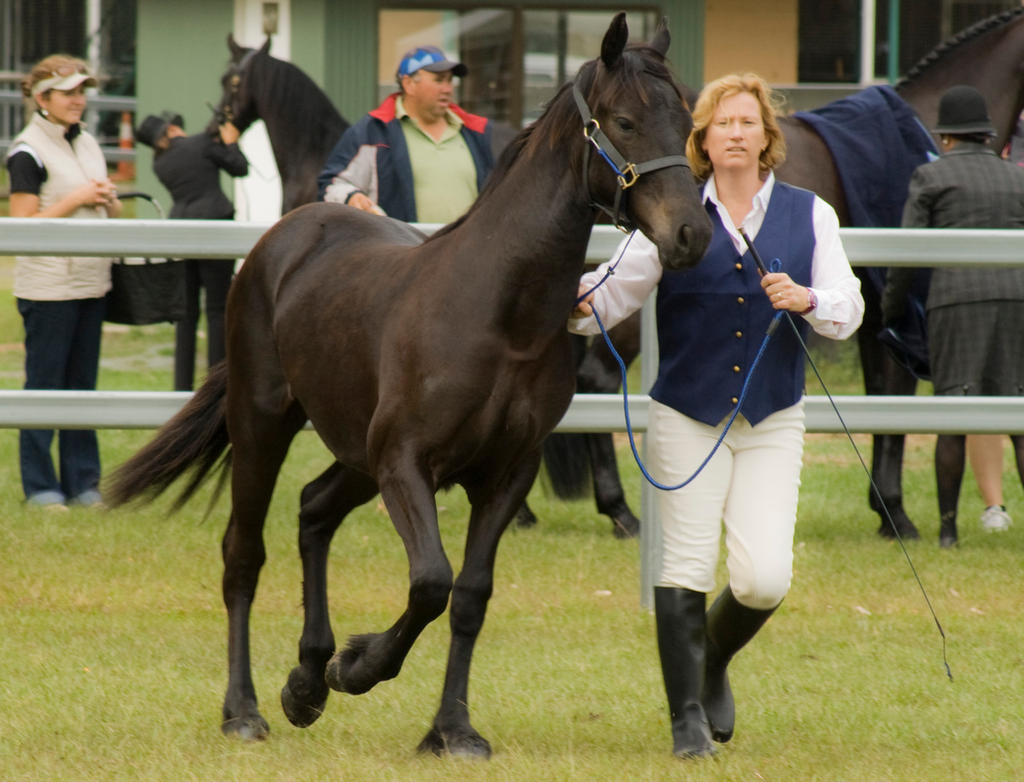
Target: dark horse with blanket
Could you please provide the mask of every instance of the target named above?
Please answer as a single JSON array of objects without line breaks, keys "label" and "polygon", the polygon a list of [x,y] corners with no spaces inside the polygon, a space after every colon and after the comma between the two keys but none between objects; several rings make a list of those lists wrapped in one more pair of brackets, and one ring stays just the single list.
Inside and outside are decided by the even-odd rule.
[{"label": "dark horse with blanket", "polygon": [[[486,613],[499,539],[537,476],[542,441],[565,413],[575,388],[566,321],[572,309],[597,204],[621,203],[623,220],[635,224],[654,242],[667,269],[694,267],[710,242],[711,227],[683,152],[691,120],[664,59],[669,34],[662,26],[649,46],[628,46],[625,14],[617,15],[605,35],[599,59],[584,64],[573,83],[562,88],[537,122],[519,134],[503,155],[486,188],[466,215],[428,239],[405,223],[328,203],[306,205],[289,213],[256,244],[232,286],[227,312],[228,355],[178,415],[116,472],[106,496],[116,504],[157,495],[181,476],[192,473],[180,500],[185,501],[228,451],[233,505],[223,544],[223,594],[228,613],[229,676],[222,722],[224,732],[253,740],[267,737],[269,727],[260,713],[250,669],[249,616],[265,554],[262,530],[277,475],[292,440],[308,419],[337,461],[302,490],[299,527],[304,619],[298,661],[280,695],[283,708],[293,725],[308,726],[322,714],[330,688],[358,695],[397,675],[420,632],[450,605],[450,650],[440,706],[420,750],[487,757],[491,746],[470,724],[467,695],[471,656]],[[406,548],[409,564],[408,603],[390,629],[350,637],[346,648],[337,650],[328,614],[326,585],[328,548],[345,515],[379,493]],[[471,504],[463,567],[457,578],[443,549],[434,493],[455,483],[463,486]],[[592,145],[623,161],[618,175]],[[488,273],[480,274],[481,256],[488,257]]]},{"label": "dark horse with blanket", "polygon": [[[776,172],[779,179],[815,191],[835,207],[843,226],[874,227],[898,226],[912,170],[925,160],[930,141],[924,128],[934,127],[941,93],[955,84],[970,84],[983,92],[998,134],[992,146],[1000,150],[1010,136],[1024,104],[1024,9],[1014,9],[981,21],[946,41],[917,63],[893,88],[873,87],[815,111],[782,118],[780,122],[787,141],[787,161]],[[612,515],[618,525],[635,528],[637,522],[626,504],[609,435],[556,435],[552,438],[586,438],[587,446],[561,448],[563,473],[553,483],[563,496],[579,496],[588,477],[579,460],[592,465],[594,490],[599,510]],[[918,380],[877,338],[882,330],[880,303],[881,271],[858,267],[866,309],[858,337],[866,394],[913,394]],[[873,491],[869,492],[870,506],[882,516],[879,535],[917,537],[918,531],[903,509],[902,486],[903,435],[875,435],[871,474],[892,517],[890,523]],[[594,340],[579,370],[579,391],[614,392],[619,386],[619,370],[602,340]],[[616,346],[628,361],[639,354],[639,317],[619,325]],[[557,462],[548,461],[549,473]]]}]

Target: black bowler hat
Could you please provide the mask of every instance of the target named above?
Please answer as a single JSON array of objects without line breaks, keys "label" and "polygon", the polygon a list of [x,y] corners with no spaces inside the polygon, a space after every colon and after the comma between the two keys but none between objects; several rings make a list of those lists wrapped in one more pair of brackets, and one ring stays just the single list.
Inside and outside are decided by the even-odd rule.
[{"label": "black bowler hat", "polygon": [[938,115],[938,123],[933,132],[941,134],[960,135],[983,134],[995,137],[996,133],[989,116],[984,97],[976,88],[966,85],[958,85],[947,90],[940,99]]},{"label": "black bowler hat", "polygon": [[156,145],[166,132],[169,125],[173,124],[184,129],[184,120],[180,114],[170,111],[164,111],[159,116],[153,115],[148,115],[134,132],[136,140],[152,148]]}]

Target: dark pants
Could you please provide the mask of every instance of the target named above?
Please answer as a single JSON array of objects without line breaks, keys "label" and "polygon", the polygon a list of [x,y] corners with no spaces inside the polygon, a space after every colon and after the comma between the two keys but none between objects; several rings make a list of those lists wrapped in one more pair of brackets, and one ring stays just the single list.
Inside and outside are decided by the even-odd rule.
[{"label": "dark pants", "polygon": [[[25,390],[96,390],[102,328],[105,303],[103,298],[60,301],[37,301],[18,298],[17,306],[25,324]],[[20,430],[19,455],[22,484],[27,499],[42,494],[47,501],[60,502],[78,497],[84,492],[97,489],[100,477],[100,461],[96,433],[92,430],[60,430],[58,437],[59,465],[60,476],[58,480],[50,450],[53,438],[54,430]]]},{"label": "dark pants", "polygon": [[205,311],[207,322],[207,367],[211,367],[225,358],[225,335],[224,320],[226,299],[233,275],[233,262],[226,260],[185,259],[186,313],[184,320],[177,322],[175,336],[174,389],[178,391],[188,391],[193,389],[196,345],[196,331],[199,318],[200,300],[200,288],[205,289]]}]

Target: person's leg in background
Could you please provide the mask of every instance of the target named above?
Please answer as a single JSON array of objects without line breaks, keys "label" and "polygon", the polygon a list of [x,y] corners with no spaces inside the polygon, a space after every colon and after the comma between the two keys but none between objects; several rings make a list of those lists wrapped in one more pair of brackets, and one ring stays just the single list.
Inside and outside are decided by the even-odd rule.
[{"label": "person's leg in background", "polygon": [[1012,520],[1005,507],[1002,482],[1003,462],[1003,435],[979,434],[967,435],[967,456],[984,504],[984,509],[980,518],[981,527],[987,531],[1005,531],[1010,525]]},{"label": "person's leg in background", "polygon": [[[71,505],[97,506],[101,501],[99,486],[101,471],[98,441],[95,430],[76,429],[60,431],[58,435],[61,486]],[[66,389],[92,391],[97,385],[105,301],[101,298],[77,300],[76,323],[67,360]]]},{"label": "person's leg in background", "polygon": [[199,280],[198,261],[191,259],[183,260],[185,271],[185,317],[175,324],[174,378],[174,391],[189,391],[193,389],[195,360],[196,332],[199,316]]},{"label": "person's leg in background", "polygon": [[[75,308],[72,302],[17,299],[17,307],[23,319],[25,334],[25,390],[51,390],[64,388],[66,362],[70,349],[75,322],[72,316]],[[64,508],[66,498],[61,489],[51,454],[54,430],[22,429],[19,433],[19,460],[22,485],[28,503],[45,507]]]},{"label": "person's leg in background", "polygon": [[198,266],[199,281],[205,293],[205,305],[207,340],[207,368],[210,368],[225,358],[225,312],[226,300],[234,272],[234,263],[226,260],[201,260],[196,262]]},{"label": "person's leg in background", "polygon": [[958,542],[957,515],[959,498],[965,465],[966,441],[965,435],[941,434],[937,436],[934,459],[940,520],[939,540],[941,548],[949,548]]}]

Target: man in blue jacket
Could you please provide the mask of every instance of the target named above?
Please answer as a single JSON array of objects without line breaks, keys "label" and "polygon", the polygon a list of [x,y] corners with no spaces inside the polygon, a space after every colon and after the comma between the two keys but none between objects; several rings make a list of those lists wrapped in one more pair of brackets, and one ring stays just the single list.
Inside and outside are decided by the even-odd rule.
[{"label": "man in blue jacket", "polygon": [[336,202],[410,222],[447,223],[462,215],[475,199],[492,168],[491,125],[487,119],[467,112],[452,103],[453,78],[466,76],[466,65],[451,60],[437,47],[425,46],[409,51],[399,62],[396,77],[400,89],[342,134],[318,179],[321,200]]}]

